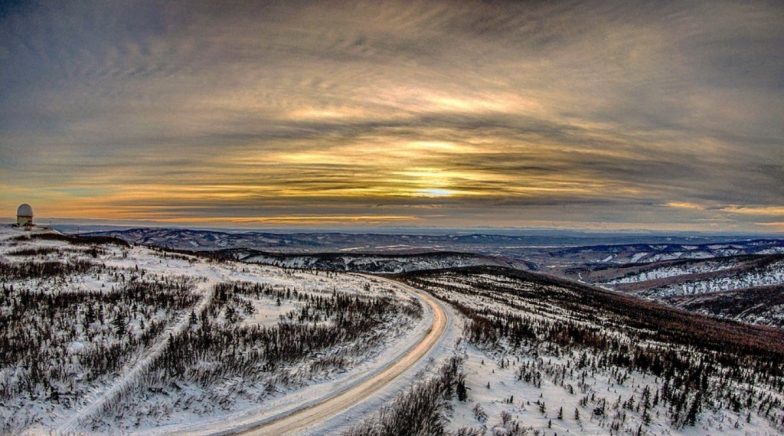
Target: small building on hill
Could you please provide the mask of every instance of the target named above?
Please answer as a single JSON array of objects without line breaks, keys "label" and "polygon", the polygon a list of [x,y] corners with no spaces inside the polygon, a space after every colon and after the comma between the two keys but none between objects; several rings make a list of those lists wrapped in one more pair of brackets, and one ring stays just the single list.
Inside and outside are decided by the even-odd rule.
[{"label": "small building on hill", "polygon": [[33,226],[33,211],[30,205],[25,203],[19,206],[17,210],[17,226]]}]

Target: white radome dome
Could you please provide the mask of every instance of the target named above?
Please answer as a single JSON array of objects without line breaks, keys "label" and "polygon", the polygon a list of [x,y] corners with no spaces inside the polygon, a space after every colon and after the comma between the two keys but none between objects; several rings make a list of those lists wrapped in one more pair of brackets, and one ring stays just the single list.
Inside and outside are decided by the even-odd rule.
[{"label": "white radome dome", "polygon": [[20,205],[17,210],[17,216],[20,217],[31,217],[33,216],[33,212],[32,207],[28,204],[24,204]]}]

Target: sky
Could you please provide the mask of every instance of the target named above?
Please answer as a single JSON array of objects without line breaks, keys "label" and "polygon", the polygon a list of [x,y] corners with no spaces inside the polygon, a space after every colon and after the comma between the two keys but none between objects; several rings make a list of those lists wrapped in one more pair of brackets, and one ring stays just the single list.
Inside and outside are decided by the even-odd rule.
[{"label": "sky", "polygon": [[0,11],[0,216],[12,216],[20,202],[31,203],[39,219],[88,219],[120,222],[251,227],[444,227],[555,228],[607,230],[784,232],[784,2],[661,2],[469,2],[465,1],[297,2],[100,1],[96,2],[3,2]]}]

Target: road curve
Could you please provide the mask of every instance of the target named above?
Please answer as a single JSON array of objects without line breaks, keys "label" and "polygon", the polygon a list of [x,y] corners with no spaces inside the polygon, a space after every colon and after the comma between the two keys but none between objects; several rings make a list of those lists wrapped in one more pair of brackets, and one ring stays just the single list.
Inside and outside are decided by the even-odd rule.
[{"label": "road curve", "polygon": [[[447,323],[447,315],[440,303],[433,297],[419,290],[406,286],[409,290],[416,294],[421,300],[431,307],[434,315],[433,324],[428,332],[420,342],[411,346],[400,358],[390,363],[376,375],[362,382],[327,396],[319,401],[304,408],[295,410],[284,416],[242,430],[238,434],[251,435],[280,435],[297,434],[318,423],[324,421],[353,406],[381,389],[412,367],[431,350],[446,331]],[[389,280],[377,277],[373,277],[376,279]],[[401,284],[396,282],[397,286],[405,286]]]}]

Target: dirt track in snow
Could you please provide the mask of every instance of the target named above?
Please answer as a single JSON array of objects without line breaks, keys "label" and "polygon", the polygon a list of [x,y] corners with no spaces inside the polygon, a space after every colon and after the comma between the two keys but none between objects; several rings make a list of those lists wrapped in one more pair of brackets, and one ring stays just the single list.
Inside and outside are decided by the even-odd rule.
[{"label": "dirt track in snow", "polygon": [[[158,340],[150,346],[143,357],[131,367],[127,367],[120,370],[121,376],[110,385],[97,392],[92,393],[88,399],[87,404],[70,416],[56,429],[56,433],[63,434],[74,432],[81,423],[100,411],[107,404],[119,395],[147,371],[154,362],[165,350],[171,337],[180,335],[189,327],[190,313],[185,311],[174,324],[158,335]],[[214,287],[220,280],[207,280],[196,285],[196,292],[203,295],[201,299],[192,310],[198,316],[208,307],[214,296]]]}]

